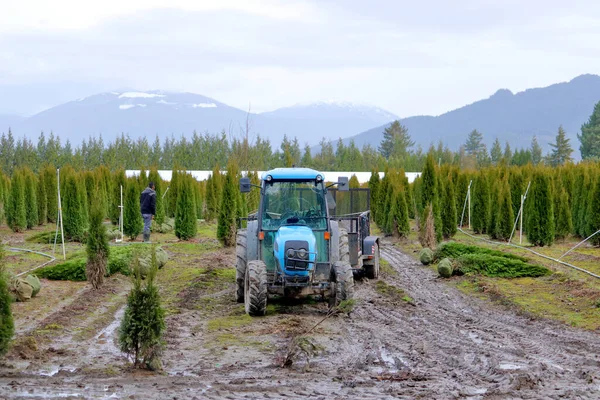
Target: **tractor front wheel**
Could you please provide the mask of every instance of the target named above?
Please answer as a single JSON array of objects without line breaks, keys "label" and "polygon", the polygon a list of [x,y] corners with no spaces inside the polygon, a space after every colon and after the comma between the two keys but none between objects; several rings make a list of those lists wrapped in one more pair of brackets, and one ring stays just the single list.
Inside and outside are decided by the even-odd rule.
[{"label": "tractor front wheel", "polygon": [[264,316],[266,312],[267,300],[267,274],[265,262],[259,260],[248,261],[245,276],[244,294],[245,312],[251,316]]}]

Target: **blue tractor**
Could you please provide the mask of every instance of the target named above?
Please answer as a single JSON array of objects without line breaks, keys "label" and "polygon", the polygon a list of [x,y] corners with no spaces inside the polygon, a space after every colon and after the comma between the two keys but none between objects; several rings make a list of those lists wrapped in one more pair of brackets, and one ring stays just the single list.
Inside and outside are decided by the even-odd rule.
[{"label": "blue tractor", "polygon": [[369,210],[340,217],[329,213],[336,209],[332,193],[349,191],[348,178],[339,178],[339,181],[326,186],[323,173],[307,168],[278,168],[263,173],[260,186],[251,184],[249,178],[241,178],[240,191],[247,194],[255,185],[260,191],[259,209],[247,217],[247,228],[237,230],[236,243],[236,293],[237,301],[245,303],[245,311],[252,316],[265,315],[268,296],[272,294],[289,297],[298,297],[317,294],[329,299],[333,305],[353,297],[354,285],[354,274],[362,272],[371,278],[377,278],[379,271],[379,239],[369,234]]}]

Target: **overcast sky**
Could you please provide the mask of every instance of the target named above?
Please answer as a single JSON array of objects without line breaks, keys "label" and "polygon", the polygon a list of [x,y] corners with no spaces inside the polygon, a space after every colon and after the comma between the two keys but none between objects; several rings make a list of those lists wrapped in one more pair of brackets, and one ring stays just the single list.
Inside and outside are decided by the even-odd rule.
[{"label": "overcast sky", "polygon": [[37,88],[51,88],[57,95],[88,94],[128,87],[142,90],[157,89],[195,92],[243,109],[251,102],[253,111],[265,111],[284,106],[321,100],[343,100],[380,106],[402,117],[421,114],[436,115],[489,96],[502,87],[515,92],[569,80],[583,73],[600,74],[600,0],[567,1],[547,0],[460,1],[308,0],[169,0],[110,0],[96,1],[66,0],[20,0],[0,2],[0,88],[26,88],[34,95]]}]

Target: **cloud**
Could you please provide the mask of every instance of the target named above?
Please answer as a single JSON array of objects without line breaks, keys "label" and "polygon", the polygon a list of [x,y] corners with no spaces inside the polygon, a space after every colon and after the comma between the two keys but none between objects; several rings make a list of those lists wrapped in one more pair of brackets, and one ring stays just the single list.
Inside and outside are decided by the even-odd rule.
[{"label": "cloud", "polygon": [[166,9],[158,0],[108,1],[87,7],[88,2],[62,0],[49,4],[25,0],[0,7],[7,23],[0,28],[0,84],[58,81],[92,82],[108,91],[124,86],[141,90],[156,89],[192,91],[244,109],[251,103],[254,110],[261,111],[298,103],[333,98],[379,105],[399,115],[438,114],[488,96],[503,86],[514,91],[568,80],[580,73],[600,73],[600,59],[594,56],[596,44],[600,41],[600,6],[593,1],[564,3],[555,0],[522,2],[514,0],[495,3],[468,0],[452,4],[440,1],[326,1],[229,0],[216,2],[172,1]]}]

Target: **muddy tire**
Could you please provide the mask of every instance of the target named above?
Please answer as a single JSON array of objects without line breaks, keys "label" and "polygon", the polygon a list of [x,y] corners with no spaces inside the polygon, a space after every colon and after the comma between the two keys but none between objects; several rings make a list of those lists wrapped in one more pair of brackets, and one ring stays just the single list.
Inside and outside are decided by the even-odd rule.
[{"label": "muddy tire", "polygon": [[341,261],[349,263],[350,259],[349,252],[348,231],[340,227],[339,232],[339,261]]},{"label": "muddy tire", "polygon": [[246,269],[247,261],[247,230],[243,229],[238,230],[236,237],[236,300],[239,304],[244,302],[244,290]]},{"label": "muddy tire", "polygon": [[348,262],[340,261],[333,264],[333,282],[331,283],[332,287],[332,304],[337,306],[342,301],[352,299],[354,294],[354,280],[352,268]]},{"label": "muddy tire", "polygon": [[379,246],[376,242],[374,245],[374,252],[373,259],[369,260],[369,264],[364,264],[364,268],[366,277],[370,279],[378,279],[379,275],[380,267],[380,253]]},{"label": "muddy tire", "polygon": [[267,300],[267,275],[266,266],[264,262],[260,260],[254,260],[247,263],[247,266],[245,276],[244,294],[245,312],[251,316],[264,316],[266,312]]}]

